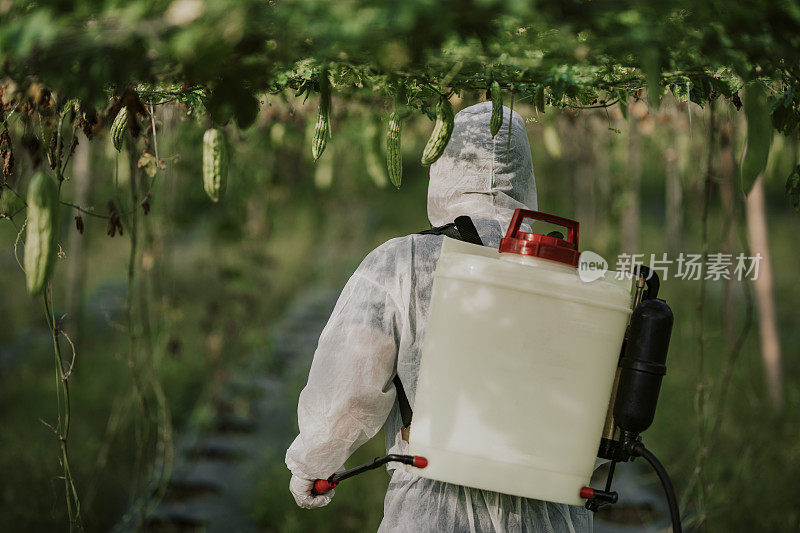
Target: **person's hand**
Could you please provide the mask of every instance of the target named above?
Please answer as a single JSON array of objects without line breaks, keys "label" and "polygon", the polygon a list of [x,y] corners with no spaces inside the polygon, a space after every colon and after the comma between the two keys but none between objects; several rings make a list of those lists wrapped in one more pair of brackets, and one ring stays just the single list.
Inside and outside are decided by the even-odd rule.
[{"label": "person's hand", "polygon": [[333,489],[321,495],[313,495],[311,492],[314,485],[314,480],[303,477],[292,475],[290,482],[289,489],[293,496],[298,506],[308,509],[322,507],[329,504],[335,493]]}]

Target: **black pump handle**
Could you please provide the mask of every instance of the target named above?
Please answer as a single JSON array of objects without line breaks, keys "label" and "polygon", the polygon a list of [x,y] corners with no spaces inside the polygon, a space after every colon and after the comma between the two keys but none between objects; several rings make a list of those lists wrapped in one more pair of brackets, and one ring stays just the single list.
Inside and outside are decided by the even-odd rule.
[{"label": "black pump handle", "polygon": [[642,299],[653,299],[657,298],[660,285],[660,281],[656,272],[644,265],[636,264],[633,271],[634,275],[638,278],[640,276],[644,278],[647,288],[642,296]]}]

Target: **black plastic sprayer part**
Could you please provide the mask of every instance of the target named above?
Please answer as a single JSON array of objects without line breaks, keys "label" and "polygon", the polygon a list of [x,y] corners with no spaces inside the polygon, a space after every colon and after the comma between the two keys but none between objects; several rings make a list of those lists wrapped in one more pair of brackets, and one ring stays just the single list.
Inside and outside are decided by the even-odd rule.
[{"label": "black plastic sprayer part", "polygon": [[604,435],[599,452],[600,457],[612,459],[605,490],[601,491],[587,487],[581,490],[581,497],[587,497],[586,507],[594,512],[604,503],[610,503],[613,493],[610,489],[616,461],[627,461],[632,457],[641,456],[654,468],[664,488],[669,506],[673,532],[678,533],[682,531],[677,500],[673,486],[665,469],[653,454],[645,448],[639,435],[652,424],[655,412],[662,379],[666,372],[665,364],[673,323],[673,315],[668,305],[657,297],[660,283],[658,277],[645,266],[636,265],[635,272],[640,290],[642,278],[647,287],[632,314],[622,356],[619,363],[617,383],[613,400],[613,414],[610,434],[617,435],[617,429],[621,430],[621,439]]},{"label": "black plastic sprayer part", "polygon": [[647,288],[642,297],[643,300],[648,299],[653,299],[657,298],[660,287],[660,281],[658,275],[648,267],[640,264],[636,264],[633,271],[635,279],[641,276],[645,279],[645,282]]},{"label": "black plastic sprayer part", "polygon": [[630,333],[626,345],[624,357],[620,360],[620,376],[613,413],[616,425],[627,433],[638,434],[650,427],[654,417],[662,378],[666,372],[665,362],[673,323],[673,314],[669,307],[662,299],[648,299],[642,301],[633,312],[630,324]]},{"label": "black plastic sprayer part", "polygon": [[[620,352],[618,367],[614,381],[609,407],[607,413],[600,445],[598,451],[598,457],[615,461],[626,462],[631,458],[623,451],[619,427],[614,418],[614,411],[624,359],[627,348],[627,344],[631,331],[631,324],[626,329]],[[636,289],[633,302],[633,308],[636,309],[642,301],[656,298],[660,287],[660,281],[656,272],[644,265],[636,264],[633,269]]]}]

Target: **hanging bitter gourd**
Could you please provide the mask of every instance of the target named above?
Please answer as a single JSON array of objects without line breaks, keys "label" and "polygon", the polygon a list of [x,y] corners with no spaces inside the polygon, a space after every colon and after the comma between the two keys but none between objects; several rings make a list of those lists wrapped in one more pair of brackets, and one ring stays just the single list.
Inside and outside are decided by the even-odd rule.
[{"label": "hanging bitter gourd", "polygon": [[436,119],[434,129],[425,147],[421,160],[421,164],[425,166],[431,165],[442,155],[450,139],[454,126],[454,111],[452,105],[447,98],[442,97],[439,102],[436,109]]},{"label": "hanging bitter gourd", "polygon": [[399,189],[402,179],[401,133],[402,126],[402,122],[400,114],[396,107],[394,112],[390,115],[388,127],[386,143],[387,155],[387,167],[391,183]]},{"label": "hanging bitter gourd", "polygon": [[27,212],[26,237],[24,255],[24,265],[28,292],[33,295],[40,293],[46,285],[51,276],[57,254],[58,220],[59,203],[57,186],[54,180],[44,173],[38,173],[32,180],[29,187],[27,197]]},{"label": "hanging bitter gourd", "polygon": [[122,107],[112,123],[110,130],[112,142],[115,149],[119,152],[121,151],[127,129],[128,119],[127,107]]},{"label": "hanging bitter gourd", "polygon": [[492,112],[490,120],[490,131],[493,138],[499,131],[503,121],[502,93],[498,82],[494,81],[491,85],[490,90],[490,97],[492,104]]},{"label": "hanging bitter gourd", "polygon": [[205,191],[212,201],[217,202],[224,196],[226,190],[228,167],[228,149],[226,140],[222,130],[215,128],[210,128],[205,132],[203,140],[203,179]]},{"label": "hanging bitter gourd", "polygon": [[322,72],[319,79],[320,91],[320,104],[312,142],[312,153],[315,163],[321,157],[326,147],[330,131],[330,103],[331,99],[330,90],[330,83],[328,77],[327,72]]}]

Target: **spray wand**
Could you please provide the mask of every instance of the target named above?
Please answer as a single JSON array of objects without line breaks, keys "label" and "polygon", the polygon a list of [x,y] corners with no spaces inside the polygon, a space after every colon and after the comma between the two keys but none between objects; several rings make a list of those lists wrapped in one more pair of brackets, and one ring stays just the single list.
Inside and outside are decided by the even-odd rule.
[{"label": "spray wand", "polygon": [[390,454],[384,456],[375,458],[372,461],[351,469],[336,473],[325,479],[316,479],[311,494],[316,495],[324,494],[337,486],[341,481],[370,470],[378,468],[389,462],[398,462],[422,469],[428,466],[428,460],[424,457],[418,456]]}]

